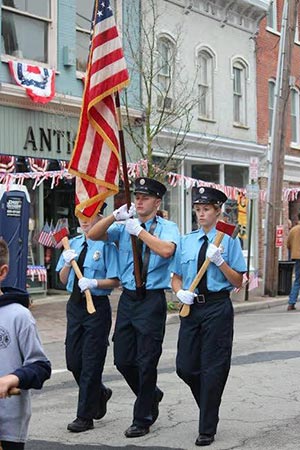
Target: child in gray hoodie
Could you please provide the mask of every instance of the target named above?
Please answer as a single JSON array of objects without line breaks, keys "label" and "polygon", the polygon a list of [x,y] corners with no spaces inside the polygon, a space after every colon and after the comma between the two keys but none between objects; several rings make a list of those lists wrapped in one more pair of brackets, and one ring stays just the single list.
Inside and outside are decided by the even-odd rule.
[{"label": "child in gray hoodie", "polygon": [[[29,303],[29,297],[27,292],[17,288],[4,288],[0,287],[0,408],[0,446],[5,450],[24,450],[27,437],[29,422],[31,416],[30,389],[41,389],[45,380],[49,379],[51,374],[51,365],[44,353],[33,316],[28,309]],[[0,238],[0,284],[5,278],[9,269],[9,252],[6,242]],[[16,387],[20,390],[20,395],[10,395]]]}]

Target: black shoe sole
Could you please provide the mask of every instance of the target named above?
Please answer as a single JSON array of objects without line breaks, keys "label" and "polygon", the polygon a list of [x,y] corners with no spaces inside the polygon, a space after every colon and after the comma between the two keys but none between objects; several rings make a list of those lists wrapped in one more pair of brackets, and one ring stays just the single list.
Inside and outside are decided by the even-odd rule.
[{"label": "black shoe sole", "polygon": [[80,429],[73,428],[68,425],[67,428],[67,430],[71,432],[76,433],[84,432],[89,430],[94,429],[94,426],[92,426]]},{"label": "black shoe sole", "polygon": [[128,434],[125,430],[125,433],[124,433],[127,438],[133,438],[142,437],[148,434],[149,432],[149,428],[148,430],[144,430],[144,432],[138,433],[132,433],[131,435],[130,431]]}]

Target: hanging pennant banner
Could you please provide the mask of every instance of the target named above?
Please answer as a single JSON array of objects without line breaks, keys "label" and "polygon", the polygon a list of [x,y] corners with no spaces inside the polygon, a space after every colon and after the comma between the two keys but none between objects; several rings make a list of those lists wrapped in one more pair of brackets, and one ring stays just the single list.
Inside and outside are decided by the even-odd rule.
[{"label": "hanging pennant banner", "polygon": [[25,89],[28,96],[35,102],[44,104],[50,102],[55,94],[55,71],[48,68],[30,65],[15,61],[8,61],[11,74],[17,84]]}]

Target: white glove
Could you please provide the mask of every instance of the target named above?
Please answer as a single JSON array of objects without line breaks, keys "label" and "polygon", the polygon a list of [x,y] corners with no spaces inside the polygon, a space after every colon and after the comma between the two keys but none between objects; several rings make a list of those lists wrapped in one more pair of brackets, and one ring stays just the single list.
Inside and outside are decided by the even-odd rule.
[{"label": "white glove", "polygon": [[126,231],[132,235],[138,236],[139,234],[143,229],[138,219],[128,219],[126,222],[125,227]]},{"label": "white glove", "polygon": [[65,266],[70,267],[71,265],[71,261],[76,259],[78,255],[73,249],[66,249],[68,250],[64,250],[62,254],[65,264]]},{"label": "white glove", "polygon": [[84,277],[82,277],[82,278],[78,280],[78,285],[82,292],[88,289],[92,289],[97,287],[98,285],[98,283],[96,279],[91,279]]},{"label": "white glove", "polygon": [[113,211],[113,215],[114,215],[116,221],[119,221],[126,220],[134,216],[136,212],[136,209],[134,203],[132,203],[128,211],[127,204],[122,205],[121,207]]},{"label": "white glove", "polygon": [[182,290],[182,289],[178,291],[176,295],[179,300],[183,303],[188,305],[192,305],[194,302],[194,298],[198,295],[188,290]]},{"label": "white glove", "polygon": [[210,260],[212,262],[217,266],[220,266],[222,263],[223,265],[224,260],[221,254],[220,249],[213,244],[210,243],[208,246],[207,250],[206,255]]}]

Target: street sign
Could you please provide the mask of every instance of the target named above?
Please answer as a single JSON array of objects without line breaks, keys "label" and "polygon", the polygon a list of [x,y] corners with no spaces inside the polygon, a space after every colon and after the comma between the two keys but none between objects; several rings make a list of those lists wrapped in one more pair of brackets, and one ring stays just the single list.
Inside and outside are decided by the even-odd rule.
[{"label": "street sign", "polygon": [[250,180],[257,181],[258,179],[258,161],[259,161],[257,157],[251,157],[250,160],[250,167],[249,174]]},{"label": "street sign", "polygon": [[282,247],[283,245],[284,229],[283,225],[277,225],[276,228],[276,233],[275,246],[278,248]]},{"label": "street sign", "polygon": [[251,200],[256,199],[258,198],[259,194],[259,186],[256,182],[255,184],[250,184],[246,185],[246,197]]}]

